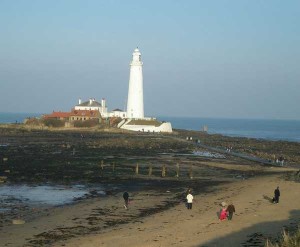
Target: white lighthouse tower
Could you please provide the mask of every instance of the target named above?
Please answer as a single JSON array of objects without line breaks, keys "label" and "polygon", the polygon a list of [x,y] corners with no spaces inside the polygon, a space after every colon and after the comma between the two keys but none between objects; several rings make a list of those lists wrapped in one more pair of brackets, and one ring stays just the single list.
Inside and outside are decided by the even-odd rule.
[{"label": "white lighthouse tower", "polygon": [[127,112],[127,118],[134,119],[143,119],[144,117],[144,112],[143,91],[143,81],[142,66],[143,64],[141,60],[141,54],[138,48],[136,48],[133,53],[132,55],[133,55],[132,61],[130,64],[130,70],[129,87],[128,91]]},{"label": "white lighthouse tower", "polygon": [[172,132],[172,127],[170,122],[160,121],[155,118],[151,117],[144,117],[143,89],[143,80],[142,67],[141,54],[138,48],[136,48],[133,53],[132,61],[130,64],[130,73],[128,94],[127,107],[127,118],[124,118],[120,123],[119,121],[118,127],[124,129],[132,131],[151,132],[149,133],[158,132]]}]

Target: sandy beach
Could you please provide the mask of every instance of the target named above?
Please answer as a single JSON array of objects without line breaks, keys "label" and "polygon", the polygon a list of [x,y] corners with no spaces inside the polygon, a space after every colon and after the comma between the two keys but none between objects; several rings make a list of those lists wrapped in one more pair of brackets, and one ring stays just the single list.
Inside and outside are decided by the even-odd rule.
[{"label": "sandy beach", "polygon": [[[0,154],[8,159],[1,164],[2,169],[8,170],[8,184],[28,184],[36,186],[50,181],[54,184],[63,184],[67,188],[74,183],[106,187],[105,195],[91,191],[88,197],[69,204],[53,207],[47,207],[40,205],[36,207],[23,206],[19,208],[15,205],[12,213],[0,212],[1,220],[0,230],[1,246],[25,247],[49,246],[90,247],[99,246],[263,246],[267,238],[277,242],[283,228],[291,232],[296,229],[300,218],[300,199],[299,195],[300,183],[288,178],[290,174],[295,174],[300,168],[295,164],[282,167],[261,164],[225,154],[221,157],[197,155],[205,150],[201,150],[191,143],[173,136],[117,134],[112,135],[100,133],[86,132],[84,141],[79,137],[78,132],[18,132],[14,130],[10,132],[2,132],[7,144]],[[222,201],[235,204],[236,212],[232,221],[219,221],[217,216]],[[195,199],[192,210],[187,210],[184,200],[186,191],[190,186]],[[279,204],[274,204],[269,201],[278,185],[282,194]],[[125,189],[129,192],[131,202],[128,210],[125,209],[122,195]],[[24,220],[23,224],[12,224],[12,220]],[[176,164],[180,164],[179,177],[176,177]],[[162,169],[165,165],[167,175],[162,177]],[[150,165],[153,169],[151,175],[148,174]]]},{"label": "sandy beach", "polygon": [[[299,194],[300,190],[300,184],[289,181],[284,181],[279,174],[270,175],[236,182],[219,187],[214,192],[195,195],[195,202],[191,211],[188,211],[182,203],[162,212],[140,219],[140,221],[113,227],[101,233],[89,236],[76,238],[66,242],[60,242],[53,246],[80,246],[84,247],[101,246],[262,246],[267,238],[275,239],[284,227],[288,228],[292,225],[297,225],[300,218],[299,204],[300,200]],[[236,213],[231,221],[224,221],[220,222],[217,217],[217,213],[220,208],[218,204],[223,201],[233,202],[236,207]],[[155,202],[151,199],[147,199],[142,193],[138,193],[133,196],[139,200],[143,199],[143,204],[137,203],[133,203],[130,207],[129,211],[148,205]],[[282,192],[279,204],[273,204],[267,199],[273,195],[273,190],[278,184]],[[124,210],[123,215],[129,212]],[[122,201],[118,205],[121,207]]]},{"label": "sandy beach", "polygon": [[[203,188],[193,188],[197,183],[192,186],[195,199],[192,210],[187,210],[181,198],[182,191],[178,191],[174,186],[165,184],[152,190],[148,188],[143,190],[129,191],[132,200],[127,211],[123,206],[122,192],[103,198],[96,198],[87,200],[74,205],[49,210],[47,214],[28,221],[23,225],[11,225],[2,229],[0,234],[2,246],[48,246],[47,242],[52,246],[88,247],[99,246],[262,246],[267,238],[277,240],[283,228],[292,228],[298,225],[300,217],[299,207],[300,203],[300,183],[284,180],[284,174],[294,169],[272,167],[264,168],[244,165],[243,169],[259,170],[265,174],[247,179],[235,181]],[[217,215],[222,201],[231,202],[236,206],[236,212],[232,221],[219,221]],[[269,200],[273,195],[273,191],[279,185],[282,194],[279,204],[272,204]],[[222,168],[233,169],[225,164]],[[94,231],[90,230],[95,227]],[[151,209],[155,209],[152,213]]]}]

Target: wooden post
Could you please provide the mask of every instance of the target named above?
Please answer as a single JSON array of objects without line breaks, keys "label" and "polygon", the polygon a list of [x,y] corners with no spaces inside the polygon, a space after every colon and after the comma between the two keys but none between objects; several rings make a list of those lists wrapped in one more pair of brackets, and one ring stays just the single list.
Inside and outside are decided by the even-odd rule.
[{"label": "wooden post", "polygon": [[165,177],[166,175],[166,166],[164,164],[162,167],[162,177]]},{"label": "wooden post", "polygon": [[177,163],[176,166],[176,176],[178,179],[179,175],[179,163]]},{"label": "wooden post", "polygon": [[100,176],[103,176],[104,170],[104,164],[103,160],[102,160],[99,165],[100,171]]},{"label": "wooden post", "polygon": [[193,179],[193,165],[190,165],[189,174],[190,179]]},{"label": "wooden post", "polygon": [[139,164],[137,162],[135,170],[136,175],[140,174],[139,173]]},{"label": "wooden post", "polygon": [[152,164],[149,165],[149,170],[148,175],[151,176],[152,174]]}]

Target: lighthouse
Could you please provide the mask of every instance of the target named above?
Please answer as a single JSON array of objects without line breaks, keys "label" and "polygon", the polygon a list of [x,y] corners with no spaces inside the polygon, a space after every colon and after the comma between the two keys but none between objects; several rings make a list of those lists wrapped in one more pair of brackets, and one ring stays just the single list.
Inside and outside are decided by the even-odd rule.
[{"label": "lighthouse", "polygon": [[133,53],[132,56],[132,60],[130,64],[130,68],[129,87],[128,91],[127,110],[127,118],[134,119],[143,119],[144,117],[144,112],[143,91],[143,81],[142,66],[143,64],[141,60],[141,54],[138,48],[136,48]]}]

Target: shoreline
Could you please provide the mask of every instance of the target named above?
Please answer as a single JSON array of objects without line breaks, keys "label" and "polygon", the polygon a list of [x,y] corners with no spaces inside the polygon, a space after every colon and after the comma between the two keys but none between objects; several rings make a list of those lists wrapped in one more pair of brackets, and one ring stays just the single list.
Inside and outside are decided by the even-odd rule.
[{"label": "shoreline", "polygon": [[[128,131],[124,129],[120,129],[115,127],[89,127],[85,128],[75,127],[54,127],[40,126],[28,125],[21,122],[15,123],[8,123],[0,122],[0,128],[14,128],[32,130],[58,131],[73,131],[78,132],[102,131],[110,133],[140,133],[138,132],[134,132]],[[290,139],[286,139],[261,137],[248,136],[232,134],[228,134],[213,132],[206,132],[199,130],[189,129],[177,128],[173,128],[173,132],[199,132],[211,136],[230,138],[245,139],[245,140],[249,139],[253,140],[271,142],[281,142],[296,143],[300,143],[300,140],[298,141]],[[288,121],[300,121],[300,120],[285,120]],[[243,120],[242,118],[237,120]],[[164,134],[169,134],[167,133],[161,133]],[[247,120],[249,119],[244,119]]]}]

